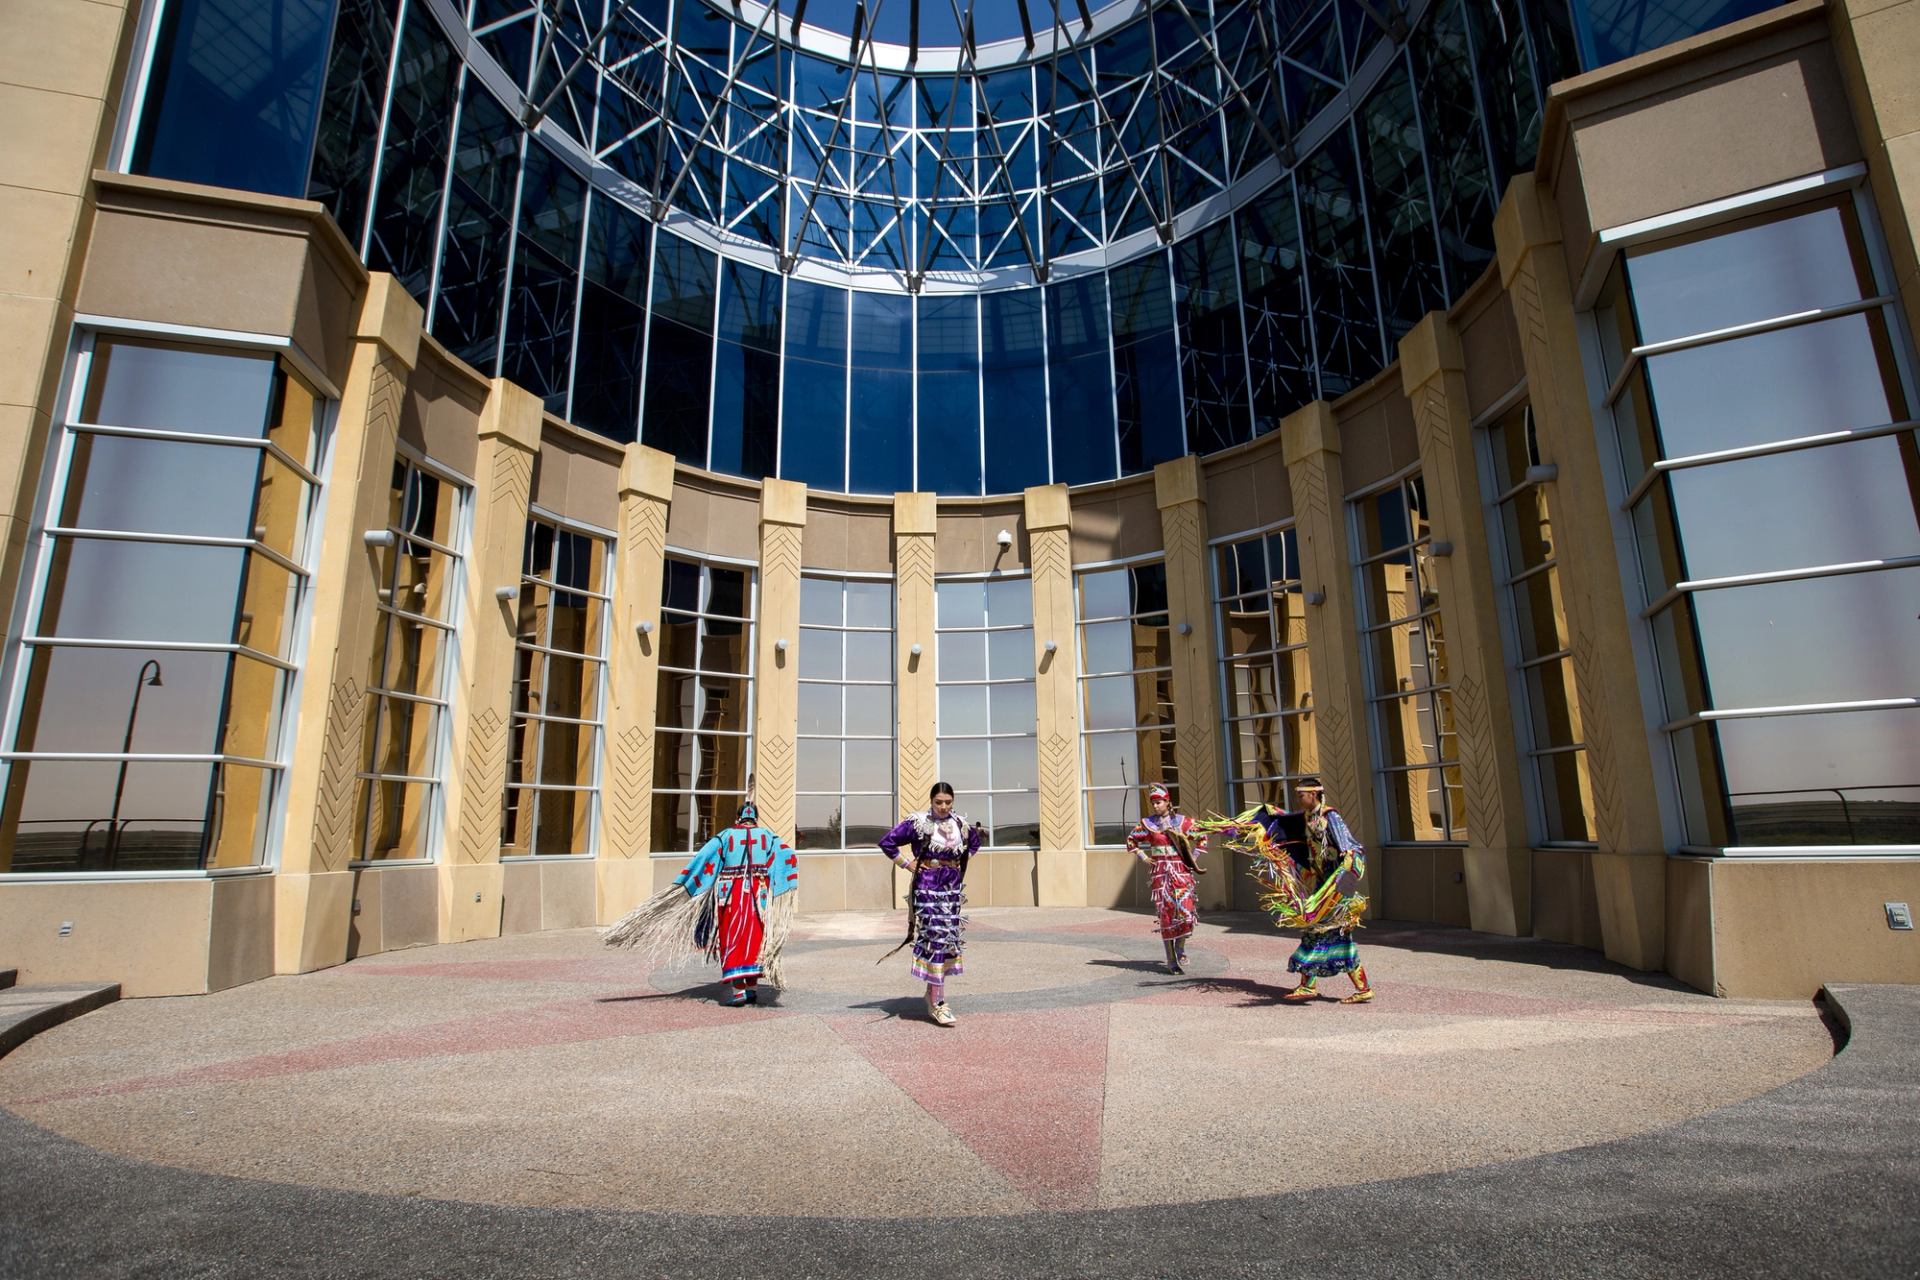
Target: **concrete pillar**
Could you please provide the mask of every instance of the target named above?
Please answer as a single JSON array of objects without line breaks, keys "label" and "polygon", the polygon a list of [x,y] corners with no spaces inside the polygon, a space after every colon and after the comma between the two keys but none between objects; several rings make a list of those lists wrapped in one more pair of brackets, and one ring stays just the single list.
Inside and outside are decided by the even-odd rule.
[{"label": "concrete pillar", "polygon": [[1403,388],[1413,407],[1434,542],[1451,542],[1452,554],[1432,558],[1444,616],[1451,710],[1467,807],[1467,845],[1464,868],[1471,926],[1478,931],[1517,936],[1532,933],[1531,841],[1515,741],[1515,728],[1467,392],[1459,337],[1442,312],[1430,312],[1398,344]]},{"label": "concrete pillar", "polygon": [[538,453],[544,408],[538,397],[506,379],[493,379],[480,417],[471,541],[461,610],[460,671],[451,705],[452,743],[444,775],[447,838],[439,864],[439,937],[446,942],[500,935],[502,870],[500,862],[502,803],[507,779],[517,606],[495,597],[499,587],[518,587],[523,560],[533,467]]},{"label": "concrete pillar", "polygon": [[[896,724],[898,802],[904,812],[924,807],[938,770],[936,708],[934,571],[937,500],[933,493],[901,492],[894,497],[893,531],[896,602]],[[897,870],[892,871],[895,906],[903,905],[909,877]]]},{"label": "concrete pillar", "polygon": [[1515,314],[1542,459],[1558,466],[1558,477],[1543,486],[1556,534],[1555,549],[1593,790],[1599,851],[1594,855],[1594,880],[1605,951],[1609,958],[1640,970],[1663,968],[1666,943],[1666,878],[1664,837],[1654,802],[1653,774],[1629,629],[1629,614],[1580,350],[1557,213],[1528,173],[1511,182],[1495,219],[1500,274]]},{"label": "concrete pillar", "polygon": [[[1345,491],[1338,426],[1329,403],[1318,400],[1287,416],[1281,423],[1282,445],[1292,495],[1303,592],[1324,594],[1323,603],[1307,608],[1307,638],[1312,681],[1314,731],[1329,802],[1340,810],[1358,840],[1375,849],[1380,836],[1376,815],[1356,598],[1343,497]],[[1376,908],[1380,900],[1380,871],[1374,872],[1369,890]]]},{"label": "concrete pillar", "polygon": [[[1171,627],[1172,681],[1176,723],[1175,753],[1180,781],[1178,802],[1185,811],[1196,816],[1225,811],[1229,804],[1223,785],[1220,694],[1209,559],[1204,475],[1197,456],[1189,455],[1155,467],[1156,502],[1160,512]],[[1199,879],[1200,905],[1206,909],[1227,908],[1232,887],[1229,861],[1224,854],[1211,859],[1223,869],[1221,874]]]},{"label": "concrete pillar", "polygon": [[618,479],[619,539],[612,595],[612,622],[605,727],[607,750],[602,796],[602,824],[596,861],[597,919],[603,924],[615,921],[651,894],[651,813],[658,668],[658,630],[666,533],[675,470],[673,455],[635,443],[626,446]]},{"label": "concrete pillar", "polygon": [[355,331],[355,344],[335,423],[326,501],[312,583],[312,627],[287,778],[286,832],[275,887],[275,972],[296,974],[342,962],[346,959],[353,889],[349,862],[358,854],[354,813],[367,751],[368,673],[378,621],[376,559],[363,542],[364,531],[386,527],[397,432],[407,382],[417,359],[423,318],[421,308],[389,274],[371,276]]},{"label": "concrete pillar", "polygon": [[1829,0],[1828,9],[1835,55],[1850,101],[1854,121],[1868,166],[1869,181],[1891,257],[1893,273],[1910,333],[1920,334],[1920,98],[1913,93],[1915,58],[1920,55],[1920,0]]},{"label": "concrete pillar", "polygon": [[761,823],[791,843],[795,836],[796,753],[802,537],[807,518],[807,489],[803,483],[770,478],[763,481],[760,512],[760,566],[755,705],[755,798]]},{"label": "concrete pillar", "polygon": [[1025,491],[1025,514],[1030,543],[1036,673],[1040,847],[1037,859],[1037,904],[1041,906],[1081,906],[1087,902],[1087,871],[1082,820],[1075,616],[1070,539],[1070,505],[1065,485],[1034,486]]}]

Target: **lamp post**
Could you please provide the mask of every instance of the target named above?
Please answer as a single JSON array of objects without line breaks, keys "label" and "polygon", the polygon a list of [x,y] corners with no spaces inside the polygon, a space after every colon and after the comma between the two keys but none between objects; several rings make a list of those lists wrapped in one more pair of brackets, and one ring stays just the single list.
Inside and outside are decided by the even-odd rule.
[{"label": "lamp post", "polygon": [[[129,763],[127,757],[130,753],[143,687],[162,687],[162,668],[158,659],[149,659],[142,665],[137,674],[130,705],[109,826],[108,855],[108,870],[117,870],[117,860],[120,843],[120,826],[119,819]],[[148,668],[152,668],[152,676],[148,677]]]}]

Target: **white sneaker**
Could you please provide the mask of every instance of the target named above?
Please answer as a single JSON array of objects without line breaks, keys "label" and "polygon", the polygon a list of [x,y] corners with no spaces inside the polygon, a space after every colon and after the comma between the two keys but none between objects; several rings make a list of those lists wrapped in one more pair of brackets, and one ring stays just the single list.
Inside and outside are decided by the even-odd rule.
[{"label": "white sneaker", "polygon": [[950,1027],[956,1025],[957,1019],[944,1001],[931,1007],[929,1011],[934,1022],[943,1027]]}]

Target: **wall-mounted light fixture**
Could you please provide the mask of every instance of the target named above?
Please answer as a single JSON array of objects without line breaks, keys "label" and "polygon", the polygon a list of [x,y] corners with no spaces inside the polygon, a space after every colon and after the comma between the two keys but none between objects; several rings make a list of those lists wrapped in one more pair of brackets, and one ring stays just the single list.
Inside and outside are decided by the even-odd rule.
[{"label": "wall-mounted light fixture", "polygon": [[916,643],[911,645],[909,650],[910,656],[917,658],[923,653],[921,644]]},{"label": "wall-mounted light fixture", "polygon": [[1181,636],[1186,636],[1192,634],[1192,628],[1191,624],[1184,621],[1178,624],[1177,631]]},{"label": "wall-mounted light fixture", "polygon": [[1448,540],[1436,539],[1429,544],[1429,551],[1432,556],[1438,558],[1450,557],[1454,550],[1453,544]]},{"label": "wall-mounted light fixture", "polygon": [[639,634],[644,635],[650,634],[654,628],[654,624],[648,620],[642,620],[637,623],[637,630]]},{"label": "wall-mounted light fixture", "polygon": [[519,586],[503,586],[496,589],[495,598],[502,602],[511,602],[517,600],[519,593]]},{"label": "wall-mounted light fixture", "polygon": [[1325,604],[1326,596],[1323,590],[1304,591],[1302,598],[1305,604],[1316,607]]},{"label": "wall-mounted light fixture", "polygon": [[774,645],[776,652],[785,653],[788,647],[788,641],[783,637],[776,639]]},{"label": "wall-mounted light fixture", "polygon": [[1044,651],[1049,654],[1056,652],[1057,648],[1056,642],[1052,640],[1047,640],[1044,644]]},{"label": "wall-mounted light fixture", "polygon": [[1012,533],[1006,529],[1002,529],[996,536],[997,545],[1004,550],[1012,546],[1014,539]]},{"label": "wall-mounted light fixture", "polygon": [[1553,481],[1557,478],[1558,468],[1556,463],[1542,463],[1529,466],[1524,474],[1524,480],[1530,484],[1541,484]]},{"label": "wall-mounted light fixture", "polygon": [[395,543],[395,537],[391,530],[384,529],[368,530],[363,533],[363,543],[370,548],[391,548]]}]

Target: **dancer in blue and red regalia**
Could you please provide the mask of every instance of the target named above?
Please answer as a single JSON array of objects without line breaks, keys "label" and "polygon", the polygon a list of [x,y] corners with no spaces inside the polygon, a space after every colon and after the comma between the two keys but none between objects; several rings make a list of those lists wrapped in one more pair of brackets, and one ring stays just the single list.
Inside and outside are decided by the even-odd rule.
[{"label": "dancer in blue and red regalia", "polygon": [[968,861],[978,851],[985,828],[953,813],[954,791],[947,783],[937,782],[930,791],[930,809],[911,814],[879,840],[880,851],[914,875],[910,891],[910,920],[907,938],[900,946],[913,945],[912,975],[925,983],[928,1016],[938,1025],[951,1028],[957,1021],[944,999],[945,980],[962,974],[964,884]]},{"label": "dancer in blue and red regalia", "polygon": [[779,961],[797,900],[797,861],[793,850],[774,832],[758,824],[757,809],[751,800],[743,804],[735,823],[709,840],[671,885],[607,931],[605,941],[614,946],[643,946],[657,954],[689,945],[722,965],[722,979],[729,989],[724,1003],[735,1006],[757,1003],[757,985],[764,975],[776,986],[783,985]]}]

